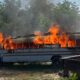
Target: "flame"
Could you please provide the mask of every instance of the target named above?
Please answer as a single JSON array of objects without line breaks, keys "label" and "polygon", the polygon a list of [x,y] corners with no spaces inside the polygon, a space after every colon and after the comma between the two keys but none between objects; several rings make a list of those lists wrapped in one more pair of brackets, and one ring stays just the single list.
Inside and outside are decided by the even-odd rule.
[{"label": "flame", "polygon": [[[43,36],[40,34],[34,38],[33,42],[36,44],[50,44],[54,45],[59,44],[62,48],[69,47],[75,47],[75,44],[76,46],[75,40],[69,39],[68,35],[66,33],[61,31],[59,25],[55,24],[53,25],[52,25],[48,31],[48,32],[52,34],[45,36]],[[60,34],[59,35],[59,33],[60,33]]]},{"label": "flame", "polygon": [[19,43],[14,42],[14,41],[11,36],[6,37],[5,38],[1,32],[0,35],[0,44],[1,48],[5,49],[6,50],[11,50],[21,48],[32,48],[43,47],[44,45],[42,44],[46,44],[50,45],[48,44],[53,45],[59,44],[61,48],[71,47],[75,47],[76,43],[76,41],[69,36],[71,35],[68,35],[63,31],[60,29],[59,25],[55,24],[53,25],[49,28],[48,33],[51,33],[48,35],[43,35],[43,33],[39,31],[35,32],[34,31],[35,36],[31,43],[25,42],[26,41]]},{"label": "flame", "polygon": [[5,39],[3,35],[0,31],[0,47],[5,49],[6,50],[10,49],[14,49],[12,37],[10,36],[9,36],[6,38]]},{"label": "flame", "polygon": [[3,39],[2,45],[3,43],[3,48],[7,50],[12,49],[14,49],[12,37],[10,36],[6,37],[8,38]]},{"label": "flame", "polygon": [[3,39],[3,35],[4,34],[0,33],[0,43],[2,43]]},{"label": "flame", "polygon": [[67,46],[68,41],[68,37],[63,31],[59,37],[59,43],[61,47],[67,47],[68,45]]},{"label": "flame", "polygon": [[2,49],[3,47],[3,42],[4,38],[2,33],[0,31],[0,43]]},{"label": "flame", "polygon": [[37,32],[34,32],[35,36],[36,36],[34,40],[32,41],[36,44],[42,44],[43,42],[43,40],[41,34],[43,34],[39,31],[35,31]]}]

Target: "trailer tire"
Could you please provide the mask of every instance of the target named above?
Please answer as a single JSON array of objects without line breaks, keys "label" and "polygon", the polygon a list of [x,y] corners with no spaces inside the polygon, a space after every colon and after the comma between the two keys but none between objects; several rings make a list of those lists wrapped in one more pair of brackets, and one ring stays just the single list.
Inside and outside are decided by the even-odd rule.
[{"label": "trailer tire", "polygon": [[1,56],[0,58],[0,67],[2,67],[3,66],[3,62]]},{"label": "trailer tire", "polygon": [[52,60],[52,65],[60,65],[61,59],[60,60],[61,56],[59,55],[54,55],[53,57],[52,55],[51,62]]}]

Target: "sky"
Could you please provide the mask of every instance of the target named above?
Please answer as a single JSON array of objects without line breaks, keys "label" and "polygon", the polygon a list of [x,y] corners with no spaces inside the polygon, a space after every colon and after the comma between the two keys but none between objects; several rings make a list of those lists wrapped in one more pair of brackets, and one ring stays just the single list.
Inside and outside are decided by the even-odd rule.
[{"label": "sky", "polygon": [[[66,1],[75,2],[78,7],[80,8],[80,0],[68,0]],[[63,2],[65,0],[51,0],[57,3],[58,2]]]},{"label": "sky", "polygon": [[[75,2],[78,7],[80,8],[80,0],[69,0],[67,1],[74,2]],[[51,0],[51,1],[56,3],[65,1],[63,0]],[[2,2],[5,0],[0,0]],[[23,1],[24,0],[22,0],[22,1]]]}]

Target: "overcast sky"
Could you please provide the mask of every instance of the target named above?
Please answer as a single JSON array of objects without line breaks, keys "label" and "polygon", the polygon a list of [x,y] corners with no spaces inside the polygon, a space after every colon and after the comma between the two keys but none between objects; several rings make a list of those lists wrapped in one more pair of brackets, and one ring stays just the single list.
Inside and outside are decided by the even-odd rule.
[{"label": "overcast sky", "polygon": [[[80,8],[80,0],[68,0],[66,1],[75,2],[78,7]],[[56,3],[65,1],[63,0],[51,0],[51,1]]]},{"label": "overcast sky", "polygon": [[[78,7],[80,8],[80,0],[69,0],[67,1],[75,2]],[[56,3],[64,1],[65,0],[51,0],[51,1]],[[5,0],[0,0],[1,1],[3,2]],[[22,0],[22,1],[23,1],[24,0]],[[26,0],[26,1],[27,1],[28,0]]]}]

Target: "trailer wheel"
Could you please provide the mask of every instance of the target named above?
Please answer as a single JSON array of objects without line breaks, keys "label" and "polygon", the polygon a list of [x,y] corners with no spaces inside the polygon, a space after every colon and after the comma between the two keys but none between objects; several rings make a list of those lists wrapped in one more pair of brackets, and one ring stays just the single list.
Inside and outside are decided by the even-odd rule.
[{"label": "trailer wheel", "polygon": [[0,67],[2,67],[3,66],[3,62],[1,56],[0,58]]},{"label": "trailer wheel", "polygon": [[0,64],[2,62],[2,58],[0,56]]},{"label": "trailer wheel", "polygon": [[61,62],[61,58],[60,60],[61,56],[59,55],[54,55],[56,56],[52,56],[51,61],[52,61],[52,65],[58,65],[59,66]]}]

